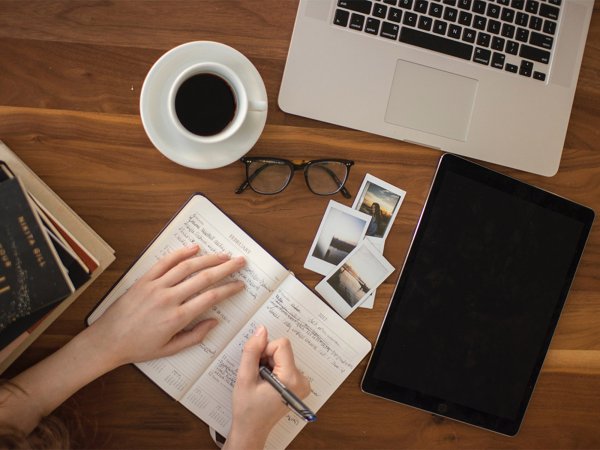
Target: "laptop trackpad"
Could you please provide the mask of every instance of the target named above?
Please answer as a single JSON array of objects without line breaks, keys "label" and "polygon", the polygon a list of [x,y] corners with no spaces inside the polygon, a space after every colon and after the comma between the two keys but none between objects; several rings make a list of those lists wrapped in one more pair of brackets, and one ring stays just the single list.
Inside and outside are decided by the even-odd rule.
[{"label": "laptop trackpad", "polygon": [[469,126],[478,84],[477,80],[470,78],[402,60],[398,60],[392,85],[385,117],[386,122],[457,140],[465,141]]}]

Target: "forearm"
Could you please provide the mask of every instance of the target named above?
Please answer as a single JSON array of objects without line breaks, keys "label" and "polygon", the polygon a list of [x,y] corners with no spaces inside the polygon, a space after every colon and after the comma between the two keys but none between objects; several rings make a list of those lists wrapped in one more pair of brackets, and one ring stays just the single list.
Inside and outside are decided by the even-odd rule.
[{"label": "forearm", "polygon": [[17,387],[8,387],[3,389],[0,399],[0,421],[15,426],[27,433],[31,432],[37,425],[41,419],[49,414],[68,398],[85,385],[117,366],[116,362],[112,360],[109,352],[102,350],[106,346],[100,345],[101,336],[96,335],[93,327],[85,330],[59,350],[44,360],[17,376],[12,381]]}]

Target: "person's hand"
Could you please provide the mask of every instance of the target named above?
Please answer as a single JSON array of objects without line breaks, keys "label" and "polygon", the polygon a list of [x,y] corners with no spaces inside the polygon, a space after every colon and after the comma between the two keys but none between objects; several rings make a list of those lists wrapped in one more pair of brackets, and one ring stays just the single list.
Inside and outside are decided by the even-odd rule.
[{"label": "person's hand", "polygon": [[290,341],[284,338],[268,342],[267,330],[264,326],[260,326],[252,337],[245,343],[233,393],[233,418],[232,427],[226,442],[226,447],[233,448],[262,448],[272,428],[289,410],[282,400],[280,394],[259,375],[259,368],[261,361],[272,368],[272,372],[284,385],[301,398],[305,398],[310,392],[310,385],[308,380],[296,367]]},{"label": "person's hand", "polygon": [[100,351],[104,350],[109,355],[115,367],[126,363],[146,361],[176,353],[186,347],[200,342],[217,323],[215,319],[203,320],[188,330],[184,330],[193,320],[219,302],[230,297],[243,289],[244,285],[241,281],[230,282],[217,287],[208,288],[244,266],[245,262],[243,257],[231,258],[226,255],[216,254],[197,256],[198,246],[193,246],[175,251],[161,259],[120,298],[88,329]]}]

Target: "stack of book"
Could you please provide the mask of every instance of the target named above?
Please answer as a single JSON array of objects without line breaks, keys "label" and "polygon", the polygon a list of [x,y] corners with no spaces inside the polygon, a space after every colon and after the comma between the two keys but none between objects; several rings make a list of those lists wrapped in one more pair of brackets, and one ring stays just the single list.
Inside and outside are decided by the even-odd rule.
[{"label": "stack of book", "polygon": [[0,140],[0,374],[4,371],[82,292],[114,259],[114,251],[86,224],[15,155]]}]

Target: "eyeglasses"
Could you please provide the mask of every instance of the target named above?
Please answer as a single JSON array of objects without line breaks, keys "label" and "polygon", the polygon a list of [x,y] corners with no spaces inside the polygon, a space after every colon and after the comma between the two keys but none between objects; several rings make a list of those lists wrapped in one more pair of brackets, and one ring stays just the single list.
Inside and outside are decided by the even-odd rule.
[{"label": "eyeglasses", "polygon": [[296,170],[303,170],[306,183],[311,192],[318,195],[332,195],[340,191],[345,198],[351,198],[351,194],[344,186],[349,174],[350,168],[355,162],[342,159],[323,159],[307,161],[291,161],[284,159],[264,157],[244,157],[240,160],[246,165],[246,179],[235,192],[239,194],[249,187],[254,191],[260,194],[276,194],[284,190],[290,182]]}]

